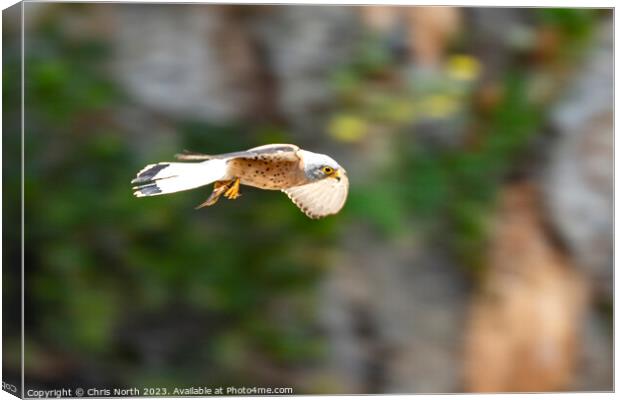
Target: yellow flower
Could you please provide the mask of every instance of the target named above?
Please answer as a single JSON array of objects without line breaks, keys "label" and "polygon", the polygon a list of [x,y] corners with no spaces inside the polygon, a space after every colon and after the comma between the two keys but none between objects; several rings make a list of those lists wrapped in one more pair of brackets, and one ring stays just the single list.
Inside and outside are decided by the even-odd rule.
[{"label": "yellow flower", "polygon": [[328,133],[338,140],[345,142],[356,142],[363,138],[368,133],[368,126],[367,122],[357,116],[349,115],[337,115],[330,120],[328,127]]},{"label": "yellow flower", "polygon": [[452,79],[462,81],[472,81],[478,78],[481,72],[482,67],[479,61],[474,57],[466,55],[454,55],[448,59],[446,67],[446,74]]}]

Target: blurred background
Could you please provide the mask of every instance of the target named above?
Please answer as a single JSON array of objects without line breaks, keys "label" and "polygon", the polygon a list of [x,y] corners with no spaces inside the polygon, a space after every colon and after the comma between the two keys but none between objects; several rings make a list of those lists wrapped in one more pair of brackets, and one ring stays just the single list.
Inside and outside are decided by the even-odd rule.
[{"label": "blurred background", "polygon": [[[293,387],[296,394],[612,390],[612,77],[613,46],[612,11],[595,9],[177,5],[25,3],[25,260],[26,314],[25,370],[27,388],[223,385]],[[290,143],[335,157],[349,172],[352,192],[342,213],[324,220],[310,221],[283,194],[244,188],[242,198],[197,211],[193,208],[208,196],[210,188],[146,199],[132,198],[130,181],[145,164],[168,160],[184,149],[213,154],[245,149],[268,143]],[[18,19],[5,18],[4,98],[19,99],[19,40]],[[19,372],[19,331],[5,322],[5,377]],[[19,148],[19,102],[5,102],[4,148]],[[5,264],[20,265],[19,229],[5,231]],[[19,193],[19,173],[4,175],[4,192]],[[20,276],[5,269],[5,290],[17,292]],[[20,226],[19,213],[4,213],[5,226]],[[19,165],[19,151],[4,154],[6,165]],[[5,198],[5,210],[20,208]],[[5,300],[5,310],[20,306]]]}]

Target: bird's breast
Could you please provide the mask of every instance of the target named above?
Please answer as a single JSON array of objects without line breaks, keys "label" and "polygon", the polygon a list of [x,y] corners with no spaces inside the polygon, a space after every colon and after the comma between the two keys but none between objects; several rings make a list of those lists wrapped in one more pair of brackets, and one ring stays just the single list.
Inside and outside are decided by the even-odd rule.
[{"label": "bird's breast", "polygon": [[246,185],[269,190],[279,190],[307,183],[305,175],[299,166],[299,162],[244,159],[235,159],[229,161],[229,175],[240,178],[240,183]]}]

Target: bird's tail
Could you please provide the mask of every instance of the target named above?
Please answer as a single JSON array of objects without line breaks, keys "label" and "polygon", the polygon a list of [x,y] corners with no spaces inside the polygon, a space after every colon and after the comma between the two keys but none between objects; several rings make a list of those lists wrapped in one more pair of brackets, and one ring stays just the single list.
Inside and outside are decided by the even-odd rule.
[{"label": "bird's tail", "polygon": [[177,192],[191,189],[206,185],[224,178],[227,172],[225,159],[213,159],[198,163],[192,163],[164,162],[155,164],[151,164],[142,169],[132,181],[135,197],[141,197],[159,195]]}]

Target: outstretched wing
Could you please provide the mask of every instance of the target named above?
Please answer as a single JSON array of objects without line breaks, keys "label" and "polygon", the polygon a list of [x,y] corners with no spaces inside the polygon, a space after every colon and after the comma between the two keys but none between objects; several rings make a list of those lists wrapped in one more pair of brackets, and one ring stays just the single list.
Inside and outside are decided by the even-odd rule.
[{"label": "outstretched wing", "polygon": [[345,203],[348,193],[349,182],[346,175],[342,174],[340,179],[332,178],[327,178],[311,183],[282,190],[293,202],[298,207],[310,218],[316,219],[337,213],[341,210]]},{"label": "outstretched wing", "polygon": [[214,155],[210,155],[186,151],[183,153],[174,155],[179,160],[197,160],[220,159],[233,159],[238,158],[253,159],[287,161],[299,161],[297,154],[299,147],[291,144],[268,144],[243,151]]}]

